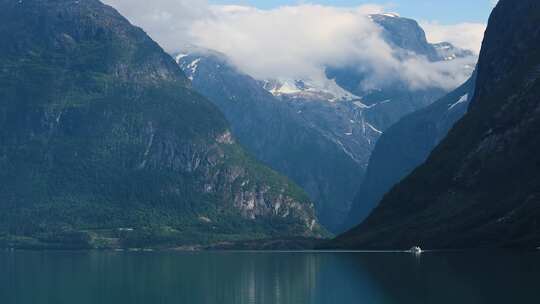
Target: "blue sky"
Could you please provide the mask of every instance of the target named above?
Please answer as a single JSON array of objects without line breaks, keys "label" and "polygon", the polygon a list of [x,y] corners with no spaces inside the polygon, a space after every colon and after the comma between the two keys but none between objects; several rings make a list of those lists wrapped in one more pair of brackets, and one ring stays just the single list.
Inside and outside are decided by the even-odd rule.
[{"label": "blue sky", "polygon": [[398,12],[403,16],[413,18],[419,20],[435,20],[444,24],[451,24],[463,22],[479,22],[486,23],[493,6],[494,0],[395,0],[317,0],[309,1],[287,0],[210,0],[211,3],[218,4],[237,4],[254,6],[265,9],[272,8],[284,5],[292,5],[302,3],[310,3],[337,6],[358,6],[364,4],[388,4],[394,7],[388,10]]}]

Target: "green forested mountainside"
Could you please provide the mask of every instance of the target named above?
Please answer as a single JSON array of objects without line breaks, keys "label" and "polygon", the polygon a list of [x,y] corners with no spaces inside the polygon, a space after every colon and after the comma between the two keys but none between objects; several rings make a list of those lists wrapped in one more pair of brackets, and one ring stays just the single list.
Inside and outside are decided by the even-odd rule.
[{"label": "green forested mountainside", "polygon": [[18,1],[0,0],[0,193],[0,245],[12,244],[24,240],[36,246],[74,242],[82,246],[109,245],[128,240],[134,243],[167,243],[200,242],[227,239],[286,236],[318,236],[325,233],[317,223],[312,204],[302,190],[281,176],[254,161],[231,137],[226,120],[210,102],[191,90],[189,82],[173,60],[140,29],[133,26],[113,9],[98,1],[38,0]]},{"label": "green forested mountainside", "polygon": [[413,244],[429,248],[522,247],[535,248],[540,242],[540,136],[540,41],[540,2],[533,0],[514,1],[501,0],[492,13],[480,56],[475,93],[469,111],[435,150],[426,162],[390,191],[371,215],[363,224],[337,238],[332,247],[363,248],[410,248]]}]

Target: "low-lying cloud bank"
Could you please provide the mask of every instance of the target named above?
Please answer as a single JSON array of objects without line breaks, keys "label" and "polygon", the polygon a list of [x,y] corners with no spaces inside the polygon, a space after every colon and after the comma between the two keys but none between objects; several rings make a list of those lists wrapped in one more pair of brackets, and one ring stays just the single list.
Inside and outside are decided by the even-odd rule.
[{"label": "low-lying cloud bank", "polygon": [[[381,29],[368,18],[368,14],[383,12],[385,7],[374,5],[365,5],[353,8],[341,8],[317,5],[307,5],[286,6],[270,10],[264,10],[243,6],[213,6],[202,0],[106,0],[134,23],[142,27],[169,52],[176,53],[190,46],[195,46],[215,50],[227,55],[239,69],[259,79],[283,78],[292,79],[323,79],[325,66],[357,65],[364,70],[369,70],[371,77],[362,84],[367,87],[376,87],[392,80],[402,80],[413,89],[432,87],[451,89],[465,81],[471,71],[463,67],[471,63],[471,59],[432,63],[422,56],[411,56],[404,60],[396,58],[395,52],[382,38]],[[428,37],[432,42],[449,41],[457,46],[478,52],[485,27],[481,24],[463,24],[451,26],[440,25],[434,22],[425,22],[424,26]]]}]

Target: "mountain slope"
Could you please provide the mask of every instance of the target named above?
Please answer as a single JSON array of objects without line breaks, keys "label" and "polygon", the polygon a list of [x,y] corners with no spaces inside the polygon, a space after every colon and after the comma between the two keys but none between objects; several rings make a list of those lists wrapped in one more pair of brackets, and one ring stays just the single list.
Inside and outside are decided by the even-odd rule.
[{"label": "mountain slope", "polygon": [[[133,26],[113,9],[97,1],[39,0],[18,1],[0,0],[0,150],[0,233],[35,237],[40,242],[63,242],[63,233],[82,232],[83,246],[94,246],[98,241],[110,245],[128,238],[135,242],[139,236],[143,245],[147,242],[204,242],[219,239],[250,237],[317,236],[324,232],[317,223],[312,205],[303,191],[283,177],[252,160],[232,139],[225,119],[213,105],[190,88],[189,82],[172,58],[168,55],[141,30]],[[122,226],[135,235],[120,236],[116,233]]]},{"label": "mountain slope", "polygon": [[[365,169],[355,157],[364,154],[367,160],[371,148],[364,137],[353,138],[350,120],[354,114],[325,101],[320,104],[313,102],[308,105],[295,107],[276,98],[261,87],[259,82],[251,77],[242,73],[228,63],[224,55],[206,50],[191,50],[190,53],[176,56],[179,64],[192,81],[193,87],[216,105],[225,115],[231,124],[233,134],[248,151],[266,164],[295,181],[308,193],[315,204],[320,221],[324,226],[333,231],[340,226],[348,212],[356,189]],[[351,118],[338,120],[336,112],[351,116]],[[374,142],[378,134],[371,134]],[[328,127],[323,130],[323,123]],[[330,122],[324,119],[335,119]]]},{"label": "mountain slope", "polygon": [[519,246],[535,248],[540,242],[540,141],[537,135],[540,128],[540,18],[540,3],[532,0],[515,1],[501,0],[491,15],[480,57],[475,94],[468,112],[436,149],[425,163],[387,194],[371,216],[360,226],[337,238],[335,245],[352,248],[403,248],[417,244],[430,248],[481,247]]},{"label": "mountain slope", "polygon": [[431,152],[444,138],[455,123],[465,114],[474,93],[475,75],[463,85],[426,108],[410,114],[388,129],[380,138],[371,156],[366,175],[358,192],[353,206],[344,227],[344,231],[351,228],[364,220],[387,192],[396,184],[426,160]]}]

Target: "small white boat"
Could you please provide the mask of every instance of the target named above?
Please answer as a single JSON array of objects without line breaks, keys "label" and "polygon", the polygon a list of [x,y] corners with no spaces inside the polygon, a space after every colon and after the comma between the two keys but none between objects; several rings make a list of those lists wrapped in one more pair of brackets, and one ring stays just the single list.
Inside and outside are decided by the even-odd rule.
[{"label": "small white boat", "polygon": [[416,254],[420,254],[424,251],[418,246],[416,246],[412,247],[409,251],[411,253]]}]

